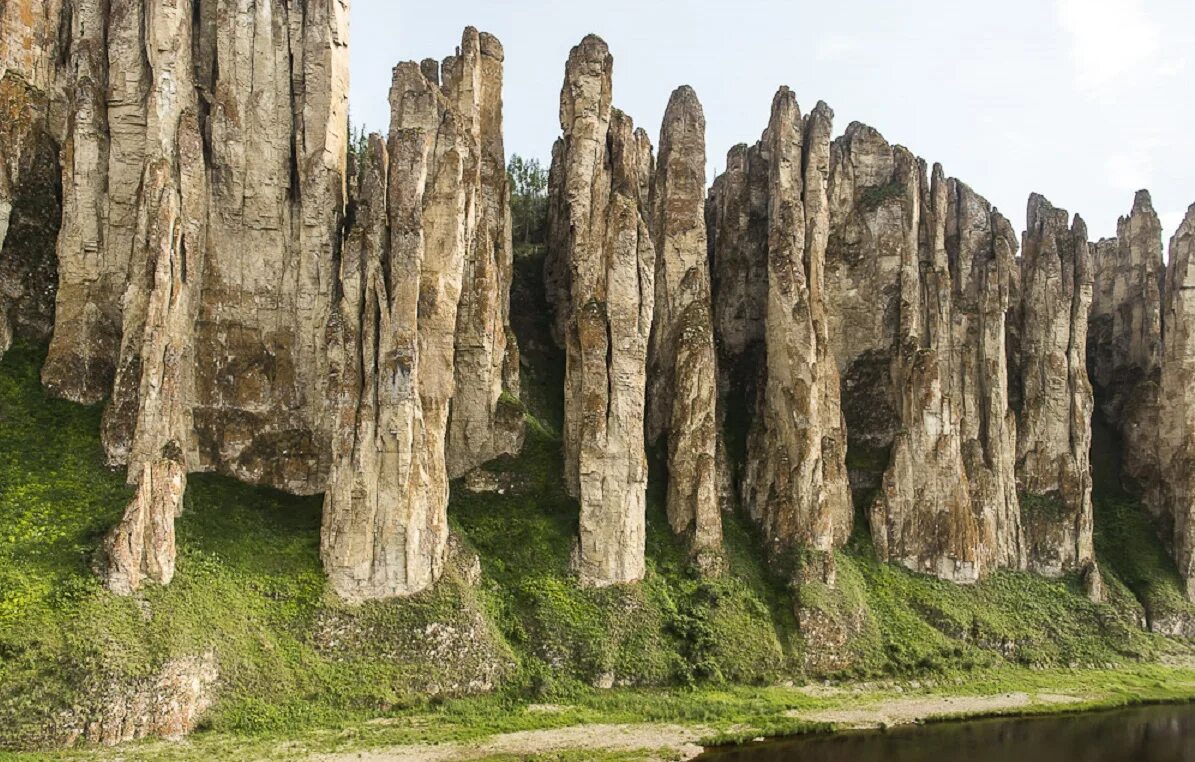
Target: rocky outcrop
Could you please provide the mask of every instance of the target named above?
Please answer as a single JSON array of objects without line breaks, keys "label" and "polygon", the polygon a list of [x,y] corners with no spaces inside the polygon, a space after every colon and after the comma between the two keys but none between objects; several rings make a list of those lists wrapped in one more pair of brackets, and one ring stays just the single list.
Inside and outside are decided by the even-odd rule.
[{"label": "rocky outcrop", "polygon": [[1158,391],[1162,345],[1161,296],[1164,267],[1161,224],[1147,191],[1138,191],[1130,214],[1119,220],[1116,238],[1100,240],[1093,249],[1094,288],[1087,339],[1088,366],[1097,412],[1122,436],[1123,472],[1152,506],[1157,504],[1156,492],[1160,487],[1155,441],[1159,427]]},{"label": "rocky outcrop", "polygon": [[503,452],[516,452],[522,439],[521,411],[504,397],[517,393],[517,348],[507,339],[510,267],[509,194],[501,145],[501,47],[495,39],[469,28],[456,55],[443,61],[407,62],[396,67],[390,97],[392,119],[388,144],[373,135],[360,161],[351,227],[341,256],[337,295],[329,330],[332,468],[325,503],[321,553],[333,589],[344,598],[358,600],[413,594],[428,588],[441,576],[447,551],[449,479]]},{"label": "rocky outcrop", "polygon": [[62,154],[63,210],[57,253],[59,284],[53,337],[42,375],[47,388],[60,396],[87,403],[110,397],[101,431],[110,463],[127,466],[138,495],[108,541],[108,584],[121,591],[134,590],[143,577],[168,582],[172,565],[172,525],[189,471],[211,470],[301,493],[321,492],[327,470],[324,331],[332,292],[332,263],[338,254],[347,140],[347,1],[331,0],[237,13],[219,12],[211,0],[165,1],[72,2],[68,43],[61,43],[68,117]]},{"label": "rocky outcrop", "polygon": [[702,568],[715,569],[721,552],[722,532],[717,463],[716,369],[705,213],[705,116],[693,88],[681,87],[672,94],[662,124],[656,168],[651,191],[651,234],[656,247],[654,317],[648,363],[648,442],[666,436],[668,473],[667,516],[674,532],[687,540],[691,552]]},{"label": "rocky outcrop", "polygon": [[839,377],[830,350],[825,293],[824,264],[830,224],[828,197],[832,111],[822,102],[803,120],[794,93],[782,87],[773,99],[770,122],[761,142],[767,166],[768,223],[765,256],[767,274],[764,378],[748,443],[748,460],[742,484],[743,502],[749,514],[762,526],[770,550],[779,551],[801,547],[827,552],[845,542],[850,532],[853,515],[845,467],[846,434],[839,402]]},{"label": "rocky outcrop", "polygon": [[63,11],[61,0],[5,0],[0,3],[0,358],[10,345],[15,333],[41,342],[50,336],[53,321],[56,278],[53,250],[58,231],[61,205],[58,163],[60,132],[58,35]]},{"label": "rocky outcrop", "polygon": [[455,478],[500,455],[518,453],[523,441],[523,414],[519,402],[519,353],[510,325],[510,295],[513,261],[510,195],[503,136],[502,90],[504,51],[496,37],[468,29],[458,53],[443,64],[444,88],[467,121],[471,161],[467,169],[471,182],[480,183],[469,213],[476,218],[475,230],[468,244],[456,329],[455,394],[452,400],[447,453],[449,476]]},{"label": "rocky outcrop", "polygon": [[1093,398],[1086,365],[1086,338],[1093,287],[1091,251],[1084,222],[1076,215],[1072,226],[1067,213],[1036,194],[1030,198],[1020,271],[1019,366],[1021,403],[1018,417],[1017,478],[1022,493],[1022,517],[1026,538],[1026,560],[1030,569],[1050,576],[1093,566],[1091,480],[1089,460]]},{"label": "rocky outcrop", "polygon": [[652,161],[650,144],[642,131],[635,132],[631,119],[611,106],[613,58],[604,42],[591,34],[570,52],[561,97],[560,118],[563,134],[553,150],[550,197],[548,282],[566,355],[564,458],[567,490],[580,501],[580,540],[575,564],[583,583],[598,586],[640,580],[644,573],[647,468],[644,447],[645,372],[655,298],[654,279],[656,253],[645,214]]},{"label": "rocky outcrop", "polygon": [[1169,262],[1166,270],[1162,322],[1164,327],[1161,354],[1158,443],[1158,462],[1163,477],[1157,498],[1158,510],[1171,541],[1172,551],[1189,598],[1195,601],[1195,484],[1192,477],[1195,472],[1195,327],[1195,205],[1193,205],[1170,242]]},{"label": "rocky outcrop", "polygon": [[1014,472],[1015,424],[1008,397],[1004,317],[1011,299],[1016,242],[1009,222],[964,183],[947,177],[937,165],[930,176],[925,164],[902,147],[892,147],[874,129],[854,123],[832,147],[830,189],[831,227],[827,261],[827,286],[833,350],[843,376],[842,395],[852,452],[851,480],[857,499],[869,500],[873,539],[880,557],[957,582],[975,582],[987,569],[1021,565],[1021,533]]}]

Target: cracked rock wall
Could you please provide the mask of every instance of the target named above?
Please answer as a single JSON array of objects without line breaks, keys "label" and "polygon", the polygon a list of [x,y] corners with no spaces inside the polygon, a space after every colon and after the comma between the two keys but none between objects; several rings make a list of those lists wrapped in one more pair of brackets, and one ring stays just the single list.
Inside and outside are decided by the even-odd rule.
[{"label": "cracked rock wall", "polygon": [[373,135],[360,159],[351,225],[340,262],[337,296],[330,326],[330,395],[332,402],[332,472],[325,500],[322,555],[334,591],[348,600],[412,595],[431,586],[441,575],[447,553],[449,480],[502,453],[519,451],[522,435],[521,410],[507,399],[517,393],[517,348],[509,334],[510,230],[509,192],[501,136],[502,47],[494,37],[468,28],[456,55],[443,61],[405,62],[395,68],[390,98],[391,120],[388,143]]},{"label": "cracked rock wall", "polygon": [[580,535],[575,564],[583,584],[599,586],[642,580],[645,569],[647,463],[644,448],[644,428],[647,354],[655,300],[656,253],[646,216],[653,161],[647,134],[635,130],[631,119],[612,106],[612,57],[605,42],[591,34],[570,52],[561,97],[560,119],[563,135],[555,144],[550,178],[549,259],[545,270],[556,315],[556,330],[566,350],[564,457],[566,486],[580,502]]},{"label": "cracked rock wall", "polygon": [[648,442],[653,442],[666,435],[668,476],[666,508],[672,531],[687,540],[690,551],[701,567],[716,568],[721,552],[722,532],[719,492],[716,370],[705,210],[705,115],[694,91],[686,85],[673,92],[664,116],[651,198],[652,237],[656,245],[654,318],[648,363]]},{"label": "cracked rock wall", "polygon": [[1030,569],[1053,577],[1094,563],[1090,467],[1089,458],[1093,396],[1086,365],[1087,326],[1093,290],[1092,256],[1086,226],[1077,214],[1072,224],[1066,211],[1054,207],[1041,195],[1030,197],[1020,270],[1019,359],[1021,404],[1018,417],[1017,470],[1018,486],[1023,491],[1022,517],[1026,538],[1026,562]]}]

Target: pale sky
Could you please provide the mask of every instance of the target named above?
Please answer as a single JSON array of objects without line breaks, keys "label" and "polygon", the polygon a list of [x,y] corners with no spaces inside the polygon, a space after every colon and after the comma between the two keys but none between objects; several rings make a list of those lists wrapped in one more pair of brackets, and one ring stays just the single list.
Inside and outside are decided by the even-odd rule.
[{"label": "pale sky", "polygon": [[546,161],[558,132],[559,94],[567,52],[590,31],[604,37],[614,55],[614,101],[656,140],[669,93],[678,85],[693,85],[706,110],[709,171],[720,170],[731,145],[757,140],[767,122],[772,95],[780,84],[792,87],[806,113],[821,99],[835,109],[838,135],[853,121],[865,122],[971,185],[1022,228],[1029,192],[1042,192],[1056,205],[1083,214],[1093,238],[1115,234],[1117,217],[1128,212],[1136,189],[1151,189],[1168,241],[1195,197],[1195,0],[820,0],[816,2],[769,0],[610,0],[581,4],[564,0],[352,0],[352,115],[376,131],[388,125],[387,91],[394,63],[452,54],[467,24],[495,34],[504,44],[506,151]]}]

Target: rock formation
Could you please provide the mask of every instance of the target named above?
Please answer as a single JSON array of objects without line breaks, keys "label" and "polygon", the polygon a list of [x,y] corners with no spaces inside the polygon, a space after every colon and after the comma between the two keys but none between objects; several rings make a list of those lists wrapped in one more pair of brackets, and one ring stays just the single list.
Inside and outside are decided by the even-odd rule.
[{"label": "rock formation", "polygon": [[1142,493],[1148,505],[1157,505],[1156,492],[1160,487],[1155,441],[1160,424],[1157,404],[1162,342],[1161,295],[1164,266],[1161,224],[1147,191],[1137,192],[1131,213],[1119,220],[1116,238],[1100,240],[1093,249],[1094,289],[1087,340],[1088,365],[1097,411],[1122,437],[1123,471]]},{"label": "rock formation", "polygon": [[1163,337],[1159,403],[1158,460],[1163,480],[1158,498],[1159,512],[1171,540],[1172,550],[1189,599],[1195,600],[1195,453],[1195,311],[1195,205],[1191,205],[1179,229],[1171,239],[1163,302]]},{"label": "rock formation", "polygon": [[52,331],[56,278],[53,250],[59,224],[61,203],[58,170],[58,147],[61,137],[58,38],[63,7],[60,0],[5,0],[0,3],[0,359],[17,333],[39,341],[47,339]]},{"label": "rock formation", "polygon": [[706,173],[705,150],[705,117],[696,95],[690,87],[680,87],[672,94],[661,127],[658,159],[651,192],[651,234],[656,245],[654,317],[648,363],[648,442],[655,442],[663,434],[667,439],[668,488],[667,515],[673,531],[686,539],[700,566],[713,569],[721,552],[722,532],[717,475],[716,373],[707,238],[704,213]]},{"label": "rock formation", "polygon": [[926,166],[903,147],[892,147],[872,128],[853,123],[833,145],[830,185],[831,226],[826,282],[834,352],[843,376],[843,400],[854,464],[850,475],[857,497],[876,491],[869,510],[872,534],[881,557],[958,582],[973,582],[989,568],[1020,567],[1021,541],[1014,473],[1015,421],[1008,401],[1005,323],[1014,268],[1015,239],[1008,221],[963,183],[946,177],[937,165],[929,178]]},{"label": "rock formation", "polygon": [[470,146],[469,182],[481,184],[470,203],[476,229],[468,242],[456,330],[455,395],[452,400],[447,455],[449,476],[455,478],[500,455],[517,453],[523,445],[523,413],[519,403],[519,349],[510,327],[510,294],[513,252],[509,186],[503,136],[502,88],[504,53],[500,43],[494,36],[467,29],[457,56],[444,62],[444,89],[466,121]]},{"label": "rock formation", "polygon": [[748,459],[742,486],[743,502],[749,514],[762,526],[769,548],[778,551],[799,547],[828,551],[845,542],[850,532],[853,514],[845,469],[846,435],[839,400],[839,376],[830,351],[825,292],[824,264],[830,224],[828,197],[832,111],[822,102],[803,120],[794,93],[782,87],[773,100],[770,120],[760,149],[767,163],[767,248],[757,254],[766,260],[765,365],[753,426],[748,439]]},{"label": "rock formation", "polygon": [[1026,539],[1026,561],[1030,569],[1049,576],[1093,566],[1091,480],[1089,461],[1093,399],[1086,366],[1086,337],[1093,287],[1091,250],[1084,221],[1076,215],[1072,226],[1066,213],[1035,193],[1029,202],[1020,273],[1020,324],[1019,329],[1020,405],[1017,434],[1017,480],[1022,493],[1022,518]]},{"label": "rock formation", "polygon": [[390,96],[392,118],[388,144],[373,135],[360,161],[353,219],[340,261],[339,286],[329,331],[332,413],[332,468],[326,497],[321,554],[333,588],[344,598],[356,600],[413,594],[429,587],[441,575],[447,551],[449,479],[501,453],[517,451],[522,436],[521,412],[502,397],[517,392],[517,348],[507,339],[510,268],[509,196],[501,138],[501,48],[496,39],[467,28],[457,55],[443,61],[406,62],[396,67]]},{"label": "rock formation", "polygon": [[566,350],[564,459],[566,487],[580,502],[580,539],[576,563],[582,583],[597,586],[640,580],[644,573],[647,468],[644,446],[645,373],[654,302],[655,249],[645,217],[652,166],[651,147],[643,131],[635,131],[630,118],[612,107],[612,58],[604,41],[591,34],[570,52],[561,97],[560,118],[563,134],[553,150],[550,197],[548,281],[556,315],[557,330]]},{"label": "rock formation", "polygon": [[142,577],[168,582],[173,561],[172,522],[181,505],[187,471],[212,470],[302,493],[321,492],[326,471],[323,337],[332,290],[332,264],[339,248],[347,135],[347,1],[321,0],[298,6],[260,6],[252,13],[222,13],[209,1],[78,0],[71,5],[66,83],[68,121],[62,155],[64,200],[57,254],[59,281],[54,332],[42,379],[52,392],[75,401],[94,402],[109,396],[102,433],[110,463],[126,465],[139,493],[108,541],[108,582],[115,590],[135,589]]}]

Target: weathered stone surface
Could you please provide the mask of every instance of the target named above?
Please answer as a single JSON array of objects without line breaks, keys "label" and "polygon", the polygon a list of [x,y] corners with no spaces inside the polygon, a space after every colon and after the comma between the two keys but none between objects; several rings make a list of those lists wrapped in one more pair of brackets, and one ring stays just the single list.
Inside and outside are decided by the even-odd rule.
[{"label": "weathered stone surface", "polygon": [[60,69],[58,37],[63,8],[61,0],[3,0],[0,4],[0,358],[16,334],[39,341],[48,338],[52,327],[56,280],[54,245],[57,236],[61,207],[58,165],[59,123],[55,106]]},{"label": "weathered stone surface", "polygon": [[468,27],[457,54],[443,61],[406,62],[396,67],[390,97],[392,116],[388,145],[371,136],[355,181],[354,216],[340,261],[338,296],[329,329],[332,472],[326,497],[322,554],[333,588],[343,597],[354,600],[416,594],[441,576],[447,550],[448,481],[501,454],[517,452],[522,441],[522,414],[514,398],[518,391],[517,348],[508,328],[511,261],[509,192],[501,134],[501,47],[496,39]]},{"label": "weathered stone surface", "polygon": [[705,212],[705,117],[695,92],[688,86],[677,89],[670,98],[661,129],[658,160],[651,190],[651,234],[656,247],[654,320],[648,362],[648,442],[666,436],[668,473],[667,514],[673,531],[687,540],[691,553],[705,569],[715,570],[723,541],[718,488],[717,451],[716,372]]},{"label": "weathered stone surface", "polygon": [[1072,226],[1065,210],[1053,208],[1047,200],[1036,194],[1030,197],[1021,263],[1019,353],[1021,404],[1018,417],[1017,474],[1019,488],[1026,494],[1021,503],[1028,568],[1053,576],[1093,564],[1091,478],[1089,460],[1093,398],[1086,366],[1087,324],[1093,289],[1091,250],[1084,221],[1076,215]]},{"label": "weathered stone surface", "polygon": [[130,569],[154,567],[148,577],[168,582],[169,533],[155,528],[154,542],[143,542],[143,527],[169,524],[178,510],[187,471],[211,470],[300,493],[323,491],[328,456],[324,394],[327,354],[323,344],[340,236],[347,141],[347,1],[332,0],[224,13],[211,1],[77,0],[71,4],[63,88],[69,113],[62,155],[63,217],[57,248],[59,286],[53,338],[42,376],[52,393],[88,403],[110,396],[101,433],[110,463],[129,466],[131,483],[151,474],[108,542],[119,548],[109,574],[112,586],[135,590],[141,576]]},{"label": "weathered stone surface", "polygon": [[417,63],[405,62],[396,67],[390,95],[391,122],[388,146],[373,136],[362,164],[356,218],[341,259],[341,294],[332,326],[332,387],[336,399],[332,474],[325,502],[321,555],[333,589],[350,600],[414,594],[432,585],[442,572],[447,541],[448,472],[445,453],[450,401],[454,391],[455,332],[467,249],[474,219],[467,214],[477,188],[465,179],[471,160],[467,121]]},{"label": "weathered stone surface", "polygon": [[1094,289],[1087,340],[1089,374],[1093,384],[1096,411],[1122,436],[1122,472],[1145,498],[1146,505],[1156,506],[1161,475],[1158,471],[1156,439],[1159,428],[1158,390],[1162,345],[1161,296],[1164,267],[1161,224],[1147,191],[1137,192],[1131,213],[1119,220],[1117,238],[1100,240],[1093,249]]},{"label": "weathered stone surface", "polygon": [[510,327],[510,293],[513,251],[508,178],[503,137],[502,88],[504,52],[498,39],[470,28],[466,30],[458,55],[444,61],[444,90],[467,122],[471,161],[465,170],[470,186],[469,214],[477,218],[467,253],[457,320],[455,366],[456,390],[452,400],[447,455],[449,476],[455,478],[500,455],[517,453],[523,445],[523,416],[519,403],[519,359],[517,343]]},{"label": "weathered stone surface", "polygon": [[[188,468],[220,471],[247,480],[305,493],[321,491],[327,464],[322,387],[326,364],[322,343],[332,285],[332,263],[339,241],[347,134],[347,1],[335,0],[224,13],[210,0],[168,3],[78,1],[73,9],[70,54],[70,122],[63,154],[65,200],[58,254],[60,282],[54,336],[42,378],[51,391],[71,399],[93,402],[113,393],[104,431],[109,460],[123,464],[134,446],[142,371],[138,366],[153,270],[142,258],[145,219],[154,219],[163,187],[142,185],[148,169],[165,160],[171,172],[211,181],[182,211],[195,221],[181,256],[190,282],[195,382],[187,397],[195,429],[179,440]],[[173,137],[165,122],[185,117],[189,125],[178,142],[190,157],[163,154]],[[179,16],[173,36],[158,31]],[[193,159],[199,166],[177,168],[180,158]]]},{"label": "weathered stone surface", "polygon": [[604,41],[591,34],[570,52],[561,98],[560,117],[563,135],[554,149],[551,177],[549,290],[557,316],[557,327],[566,349],[564,460],[567,489],[580,500],[580,541],[575,563],[583,584],[602,585],[640,580],[644,573],[647,464],[644,448],[645,369],[654,307],[655,250],[645,216],[652,158],[646,134],[634,130],[631,119],[611,106],[613,60]]},{"label": "weathered stone surface", "polygon": [[146,581],[167,585],[174,577],[176,556],[174,521],[182,508],[182,501],[186,486],[186,470],[180,462],[164,456],[144,466],[137,478],[138,484],[137,493],[120,522],[107,536],[103,544],[103,568],[101,572],[106,588],[119,595],[129,595],[140,589]]},{"label": "weathered stone surface", "polygon": [[762,141],[768,164],[767,302],[765,331],[766,375],[748,442],[748,460],[742,488],[746,510],[762,527],[771,550],[781,551],[799,546],[827,552],[844,543],[850,533],[853,516],[845,465],[846,433],[839,401],[839,375],[829,346],[824,267],[830,225],[828,197],[832,111],[822,102],[803,121],[794,93],[782,87],[773,99],[770,122]]},{"label": "weathered stone surface", "polygon": [[1191,205],[1180,227],[1170,241],[1169,261],[1166,272],[1162,322],[1164,326],[1160,388],[1158,443],[1159,466],[1163,477],[1158,501],[1160,515],[1171,539],[1172,551],[1189,598],[1195,600],[1195,445],[1195,205]]},{"label": "weathered stone surface", "polygon": [[870,500],[872,533],[880,556],[958,582],[972,582],[990,568],[1021,566],[1021,533],[1014,475],[1015,421],[1008,402],[1005,315],[1011,300],[1016,242],[1009,223],[964,183],[946,178],[938,166],[929,178],[924,164],[904,148],[890,146],[876,130],[854,123],[832,146],[827,284],[831,341],[842,375],[842,397],[852,451],[851,481],[857,499]]},{"label": "weathered stone surface", "polygon": [[216,690],[220,675],[215,653],[208,652],[201,655],[184,656],[167,661],[153,674],[135,681],[122,680],[90,687],[89,707],[71,707],[57,723],[60,728],[59,737],[55,741],[62,746],[72,746],[81,741],[110,746],[153,737],[180,739],[194,730],[216,698]]}]

